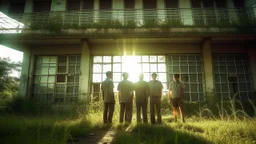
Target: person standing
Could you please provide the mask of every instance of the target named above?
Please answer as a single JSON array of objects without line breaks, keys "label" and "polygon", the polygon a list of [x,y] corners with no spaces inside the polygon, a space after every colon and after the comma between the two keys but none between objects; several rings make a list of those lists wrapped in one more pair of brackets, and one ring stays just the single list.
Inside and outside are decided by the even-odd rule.
[{"label": "person standing", "polygon": [[120,106],[120,117],[119,122],[122,124],[125,116],[125,122],[127,123],[131,123],[132,117],[132,112],[133,94],[133,83],[130,81],[128,79],[129,76],[127,72],[124,72],[123,75],[123,81],[121,81],[118,85],[118,89],[117,87],[119,100]]},{"label": "person standing", "polygon": [[174,107],[173,112],[174,120],[177,121],[177,109],[180,108],[180,111],[182,122],[185,122],[183,106],[184,96],[184,90],[185,86],[183,82],[179,80],[180,75],[178,74],[174,74],[173,81],[170,83],[169,88],[168,94],[169,100],[170,105],[172,102],[173,109]]},{"label": "person standing", "polygon": [[161,108],[161,104],[162,92],[163,86],[161,82],[157,80],[156,79],[157,75],[156,73],[152,73],[152,80],[148,82],[149,86],[149,90],[150,94],[149,92],[150,100],[150,115],[151,123],[154,124],[156,123],[155,116],[155,111],[156,109],[157,117],[157,121],[160,125],[162,123]]},{"label": "person standing", "polygon": [[104,124],[110,124],[112,123],[112,119],[113,115],[115,102],[114,93],[114,85],[112,81],[113,73],[111,71],[107,71],[106,73],[106,77],[107,77],[102,83],[101,87],[104,104],[104,108],[103,119]]},{"label": "person standing", "polygon": [[139,81],[134,84],[135,95],[136,99],[136,104],[137,118],[137,122],[140,123],[141,121],[141,111],[142,109],[143,121],[145,123],[147,123],[148,122],[147,117],[147,108],[148,100],[149,90],[148,83],[142,79],[144,78],[143,74],[140,74],[139,77]]}]

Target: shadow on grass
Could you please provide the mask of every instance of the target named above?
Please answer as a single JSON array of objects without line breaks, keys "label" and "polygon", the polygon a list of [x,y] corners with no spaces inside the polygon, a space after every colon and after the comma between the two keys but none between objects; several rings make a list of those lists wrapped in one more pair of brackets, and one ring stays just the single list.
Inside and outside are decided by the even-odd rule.
[{"label": "shadow on grass", "polygon": [[[171,143],[177,144],[190,143],[203,144],[208,143],[206,144],[212,143],[198,135],[190,133],[184,130],[176,130],[169,126],[157,125],[146,125],[142,124],[140,125],[136,125],[132,131],[131,133],[123,132],[118,133],[113,141],[113,144],[163,144],[173,144]],[[185,127],[189,129],[192,127]],[[202,132],[201,130],[198,131]]]}]

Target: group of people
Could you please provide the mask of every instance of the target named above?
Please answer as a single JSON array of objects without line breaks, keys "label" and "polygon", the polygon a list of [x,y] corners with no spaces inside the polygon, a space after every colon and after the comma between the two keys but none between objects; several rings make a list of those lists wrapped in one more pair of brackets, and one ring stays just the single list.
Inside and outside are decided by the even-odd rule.
[{"label": "group of people", "polygon": [[[150,120],[151,124],[162,124],[161,108],[162,92],[163,86],[161,82],[156,79],[158,74],[152,72],[152,79],[148,82],[144,81],[143,73],[139,75],[139,79],[136,83],[132,83],[132,82],[128,80],[129,74],[125,71],[122,76],[123,76],[123,80],[119,83],[117,88],[118,92],[118,99],[120,106],[120,110],[119,123],[131,123],[132,119],[132,114],[134,95],[135,97],[136,108],[137,122],[140,123],[143,119],[143,123],[148,123],[147,112],[148,101],[149,99],[150,111]],[[113,81],[112,83],[113,73],[109,70],[106,74],[106,79],[102,83],[101,87],[104,104],[104,108],[103,119],[104,124],[111,124],[115,105],[114,86]],[[173,112],[174,120],[177,121],[177,109],[180,108],[181,121],[185,122],[183,109],[184,91],[185,86],[183,82],[179,80],[179,74],[175,74],[173,80],[169,86],[168,96],[169,102],[173,107]],[[157,119],[155,118],[155,114],[157,115]],[[141,111],[142,113],[142,119],[141,116]]]}]

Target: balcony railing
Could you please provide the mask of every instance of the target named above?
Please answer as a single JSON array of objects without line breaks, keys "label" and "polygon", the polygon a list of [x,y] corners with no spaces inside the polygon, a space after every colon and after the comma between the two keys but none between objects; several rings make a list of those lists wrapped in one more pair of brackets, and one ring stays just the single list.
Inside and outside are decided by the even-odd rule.
[{"label": "balcony railing", "polygon": [[[31,13],[18,14],[9,16],[25,25],[22,29],[41,30],[53,30],[68,29],[72,28],[77,29],[100,28],[172,28],[195,27],[239,27],[256,27],[256,8],[251,7],[249,8],[244,8],[240,9],[236,8],[228,9],[221,8],[213,9],[209,8],[191,9],[158,9],[144,10],[140,9],[130,10],[102,10],[80,11],[51,12]],[[4,21],[5,17],[0,17],[0,20]]]}]

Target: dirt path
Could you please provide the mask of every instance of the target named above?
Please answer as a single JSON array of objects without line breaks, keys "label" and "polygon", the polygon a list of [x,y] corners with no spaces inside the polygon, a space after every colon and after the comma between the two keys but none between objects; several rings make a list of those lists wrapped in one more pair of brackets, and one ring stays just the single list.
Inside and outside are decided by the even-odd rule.
[{"label": "dirt path", "polygon": [[116,129],[112,128],[108,128],[110,129],[98,129],[93,131],[89,136],[85,137],[79,137],[74,139],[72,143],[71,141],[67,144],[110,144],[112,141],[116,133]]}]

